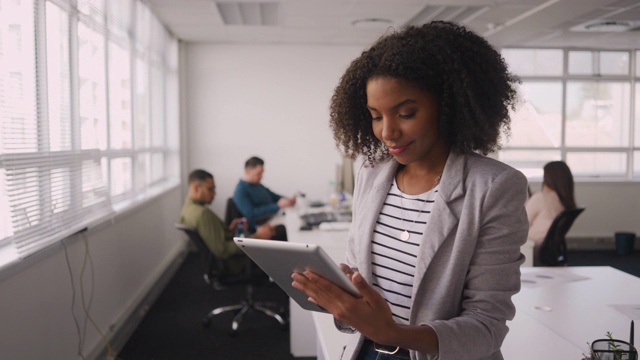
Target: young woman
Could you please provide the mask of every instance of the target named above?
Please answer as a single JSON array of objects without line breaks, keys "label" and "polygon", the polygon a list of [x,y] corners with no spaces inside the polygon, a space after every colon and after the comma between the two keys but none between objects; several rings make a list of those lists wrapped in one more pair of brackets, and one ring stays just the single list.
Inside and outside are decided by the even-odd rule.
[{"label": "young woman", "polygon": [[561,161],[554,161],[546,164],[543,169],[543,181],[541,191],[534,193],[529,199],[526,204],[526,208],[529,224],[528,239],[534,241],[534,257],[533,262],[534,266],[541,265],[539,258],[540,247],[553,221],[558,214],[564,210],[577,208],[574,195],[574,182],[572,174],[567,164]]},{"label": "young woman", "polygon": [[353,221],[348,240],[347,264],[341,266],[363,295],[357,299],[310,271],[292,274],[293,285],[334,315],[338,328],[359,332],[343,353],[342,359],[501,359],[500,346],[508,331],[506,321],[513,318],[515,311],[511,298],[520,288],[520,265],[524,260],[519,248],[526,240],[528,224],[524,205],[527,195],[527,180],[519,171],[484,155],[496,149],[501,131],[509,127],[508,108],[515,102],[514,77],[510,75],[501,57],[484,39],[462,27],[448,22],[432,22],[419,27],[410,27],[384,36],[352,62],[336,88],[331,104],[331,126],[338,144],[349,157],[366,156],[365,164],[358,173],[354,193]]}]

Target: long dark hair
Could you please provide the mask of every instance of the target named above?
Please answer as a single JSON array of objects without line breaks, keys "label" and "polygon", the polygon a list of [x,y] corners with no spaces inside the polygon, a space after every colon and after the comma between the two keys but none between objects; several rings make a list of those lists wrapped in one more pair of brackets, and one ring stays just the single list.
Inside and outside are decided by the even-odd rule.
[{"label": "long dark hair", "polygon": [[566,163],[562,161],[554,161],[547,163],[544,167],[543,184],[548,186],[551,190],[555,191],[566,210],[576,208],[576,205],[574,193],[574,182],[572,172]]}]

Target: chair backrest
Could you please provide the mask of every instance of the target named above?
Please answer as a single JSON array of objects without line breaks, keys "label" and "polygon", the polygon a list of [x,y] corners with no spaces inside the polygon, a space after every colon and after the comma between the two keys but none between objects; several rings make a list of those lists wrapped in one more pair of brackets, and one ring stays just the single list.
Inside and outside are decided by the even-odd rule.
[{"label": "chair backrest", "polygon": [[228,198],[226,205],[225,214],[225,223],[228,227],[230,225],[232,220],[236,218],[240,218],[244,216],[237,207],[235,203],[232,198]]},{"label": "chair backrest", "polygon": [[200,255],[206,281],[215,287],[217,280],[223,272],[223,264],[221,260],[214,256],[204,241],[195,228],[184,225],[176,222],[175,227],[187,234],[188,238],[195,246]]},{"label": "chair backrest", "polygon": [[565,210],[558,214],[552,223],[540,247],[539,257],[541,264],[548,266],[561,266],[567,264],[567,247],[565,237],[575,220],[586,208],[576,208],[574,209]]}]

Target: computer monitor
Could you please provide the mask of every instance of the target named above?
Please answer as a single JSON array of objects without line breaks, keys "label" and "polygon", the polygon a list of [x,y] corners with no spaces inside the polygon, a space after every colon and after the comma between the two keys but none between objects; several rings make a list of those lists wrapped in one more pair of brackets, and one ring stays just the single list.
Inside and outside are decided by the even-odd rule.
[{"label": "computer monitor", "polygon": [[354,162],[353,160],[349,158],[343,157],[342,162],[336,166],[336,175],[335,180],[336,192],[339,193],[343,192],[353,194],[354,186],[354,172],[353,168]]}]

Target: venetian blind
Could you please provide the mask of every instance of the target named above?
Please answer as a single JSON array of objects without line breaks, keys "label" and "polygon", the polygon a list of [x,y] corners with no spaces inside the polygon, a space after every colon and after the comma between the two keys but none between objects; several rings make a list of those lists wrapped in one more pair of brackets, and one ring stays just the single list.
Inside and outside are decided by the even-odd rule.
[{"label": "venetian blind", "polygon": [[[0,200],[6,201],[1,214],[3,229],[0,233],[0,239],[14,246],[19,257],[24,258],[81,230],[110,214],[112,210],[104,175],[104,166],[98,146],[83,146],[82,125],[79,120],[78,105],[80,83],[73,78],[74,66],[71,54],[72,44],[71,7],[59,2],[5,1],[0,8],[2,39],[1,67],[8,70],[0,81],[0,110],[2,125],[0,140]],[[44,28],[35,25],[45,23]]]},{"label": "venetian blind", "polygon": [[144,2],[133,0],[0,0],[0,170],[0,266],[16,258],[24,258],[112,215],[114,208],[121,210],[144,201],[179,183],[177,41],[169,35]]}]

